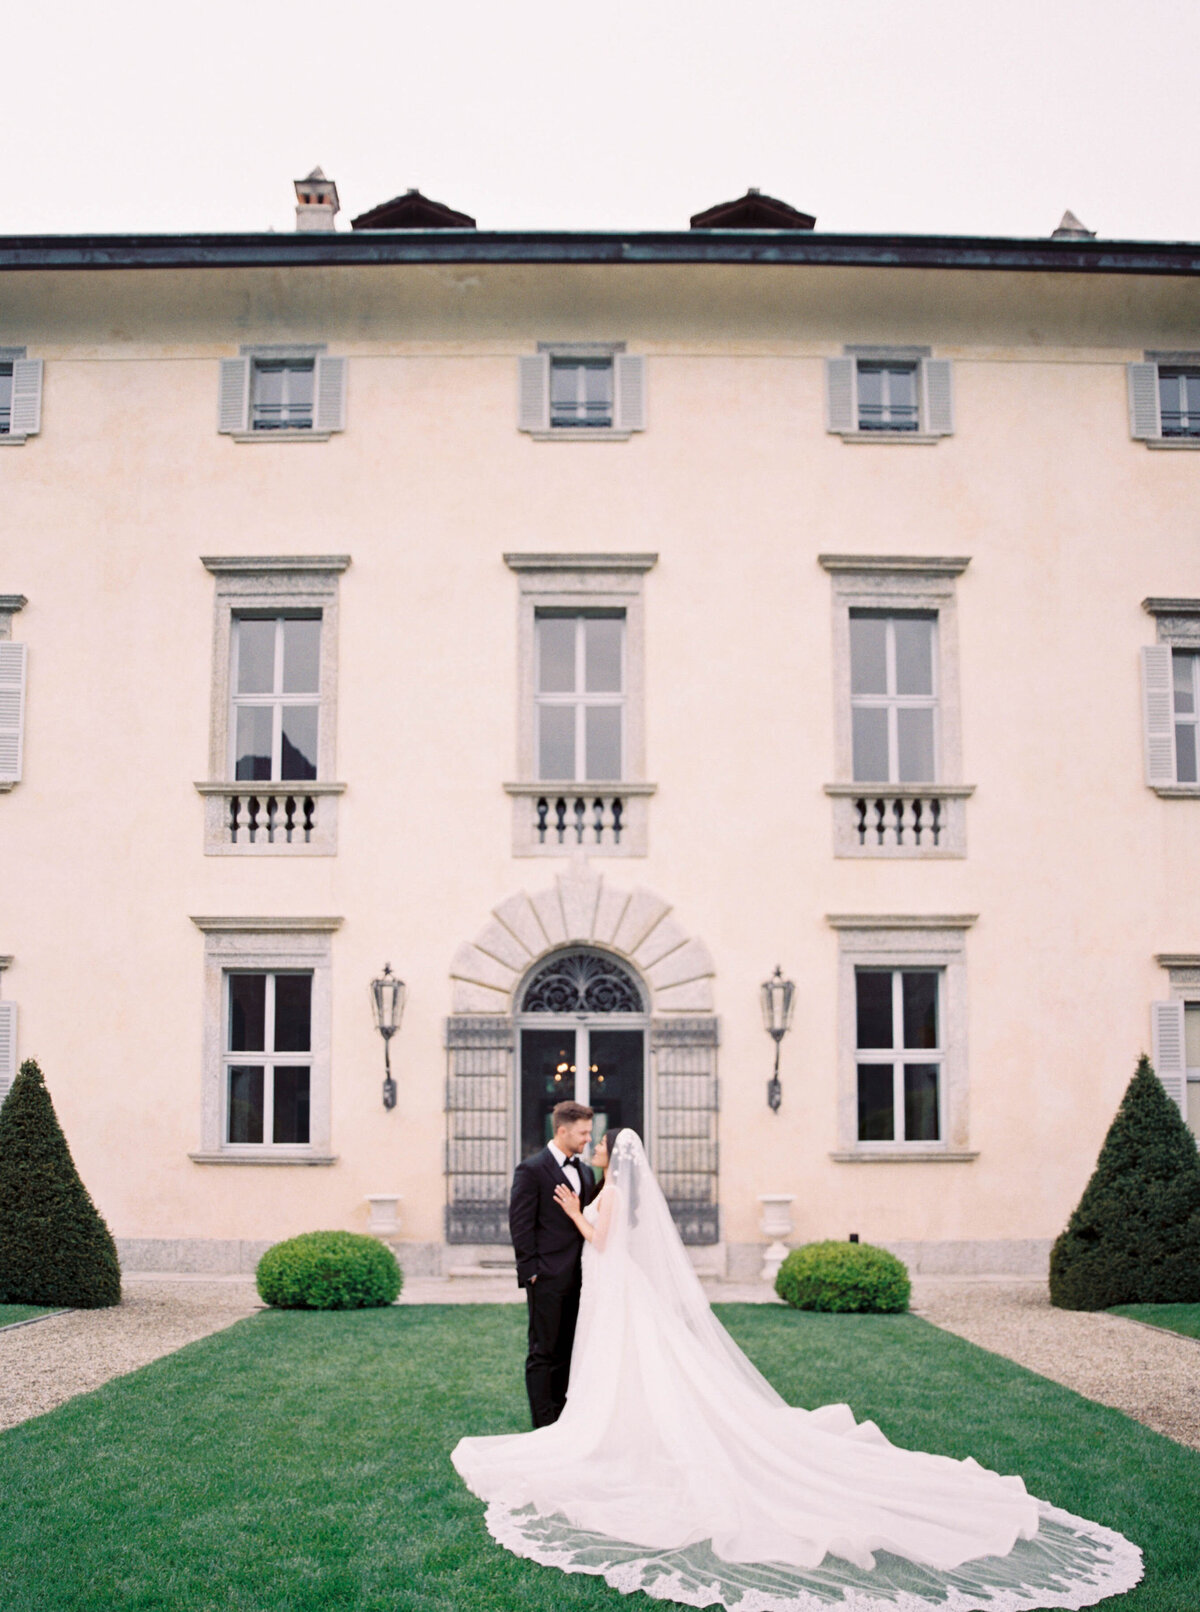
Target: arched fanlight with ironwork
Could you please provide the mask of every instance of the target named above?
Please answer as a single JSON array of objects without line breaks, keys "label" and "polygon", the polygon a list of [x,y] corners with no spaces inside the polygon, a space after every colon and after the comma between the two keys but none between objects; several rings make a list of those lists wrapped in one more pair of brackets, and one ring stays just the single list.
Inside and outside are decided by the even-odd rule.
[{"label": "arched fanlight with ironwork", "polygon": [[406,993],[405,983],[393,975],[389,964],[385,964],[383,975],[373,981],[371,986],[373,1014],[376,1028],[383,1038],[385,1049],[385,1079],[383,1085],[383,1105],[389,1110],[396,1105],[396,1086],[390,1072],[390,1039],[400,1027]]},{"label": "arched fanlight with ironwork", "polygon": [[645,1009],[640,990],[631,975],[614,960],[589,952],[570,952],[552,958],[533,974],[522,997],[521,1010],[527,1013],[577,1014],[582,1013],[642,1013]]},{"label": "arched fanlight with ironwork", "polygon": [[764,1027],[775,1043],[775,1059],[773,1077],[768,1081],[767,1096],[768,1104],[773,1112],[778,1112],[781,1105],[782,1095],[779,1076],[780,1048],[782,1040],[790,1028],[795,998],[795,983],[783,978],[781,967],[777,965],[773,976],[760,987]]}]

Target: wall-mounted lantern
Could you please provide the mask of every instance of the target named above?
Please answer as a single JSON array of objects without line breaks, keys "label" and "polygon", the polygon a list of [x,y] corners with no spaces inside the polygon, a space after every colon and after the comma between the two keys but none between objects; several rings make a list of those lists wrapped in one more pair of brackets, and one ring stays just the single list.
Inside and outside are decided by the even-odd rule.
[{"label": "wall-mounted lantern", "polygon": [[385,1079],[383,1085],[383,1104],[386,1109],[394,1108],[396,1101],[396,1085],[390,1072],[390,1039],[399,1029],[405,1001],[406,989],[404,982],[393,975],[389,964],[385,964],[383,975],[372,982],[371,989],[375,1027],[384,1039],[385,1053]]},{"label": "wall-mounted lantern", "polygon": [[771,979],[763,983],[760,989],[764,1027],[775,1043],[774,1073],[767,1086],[767,1102],[772,1111],[777,1113],[781,1105],[782,1095],[779,1074],[780,1045],[791,1024],[795,995],[795,986],[793,982],[782,977],[781,967],[777,966]]}]

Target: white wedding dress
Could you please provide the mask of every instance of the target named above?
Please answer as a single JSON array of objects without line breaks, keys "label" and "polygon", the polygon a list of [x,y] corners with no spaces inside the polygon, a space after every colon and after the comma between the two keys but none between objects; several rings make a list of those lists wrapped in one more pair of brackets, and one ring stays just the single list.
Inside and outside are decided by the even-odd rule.
[{"label": "white wedding dress", "polygon": [[617,1137],[604,1194],[587,1212],[599,1231],[584,1250],[582,1295],[566,1408],[557,1423],[525,1434],[462,1439],[451,1458],[469,1488],[487,1502],[486,1525],[496,1540],[514,1553],[570,1573],[602,1575],[613,1588],[696,1607],[721,1606],[743,1612],[964,1612],[1086,1607],[1132,1588],[1142,1577],[1141,1552],[1121,1535],[1034,1499],[1018,1476],[999,1476],[978,1464],[894,1447],[872,1422],[857,1423],[844,1403],[808,1411],[788,1406],[741,1352],[711,1312],[636,1135],[624,1130]]}]

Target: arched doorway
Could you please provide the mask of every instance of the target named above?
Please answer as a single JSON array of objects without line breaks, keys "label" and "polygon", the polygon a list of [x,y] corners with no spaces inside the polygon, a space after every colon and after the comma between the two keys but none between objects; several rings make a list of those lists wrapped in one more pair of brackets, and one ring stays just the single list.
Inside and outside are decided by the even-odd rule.
[{"label": "arched doorway", "polygon": [[647,1141],[646,1068],[646,1033],[649,1022],[646,993],[631,969],[595,949],[574,947],[540,961],[517,994],[516,1022],[520,1077],[517,1134],[520,1158],[532,1155],[551,1138],[551,1113],[556,1103],[571,1098],[594,1108],[593,1141],[608,1131],[630,1126]]}]

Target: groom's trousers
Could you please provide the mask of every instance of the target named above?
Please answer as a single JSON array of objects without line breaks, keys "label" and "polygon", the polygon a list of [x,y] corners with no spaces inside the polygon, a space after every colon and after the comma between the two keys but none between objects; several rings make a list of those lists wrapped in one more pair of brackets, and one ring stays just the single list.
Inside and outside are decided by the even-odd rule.
[{"label": "groom's trousers", "polygon": [[545,1426],[557,1421],[565,1404],[580,1295],[580,1272],[577,1264],[571,1272],[560,1275],[542,1275],[526,1289],[529,1325],[529,1345],[525,1370],[526,1384],[534,1427]]}]

